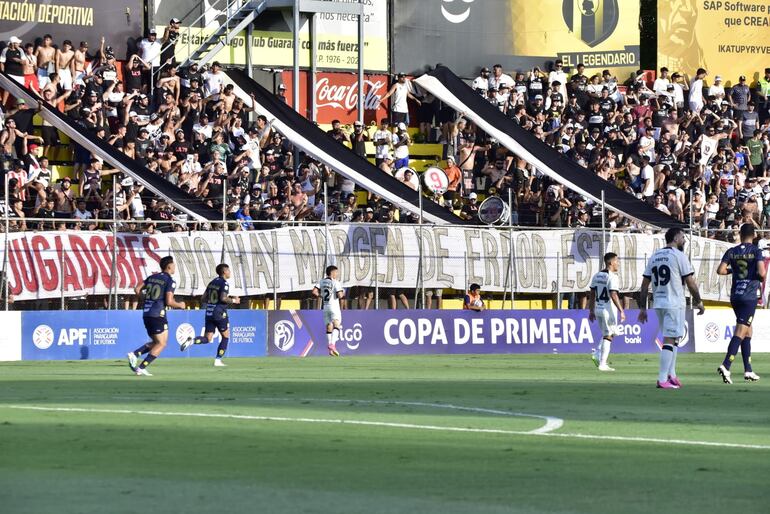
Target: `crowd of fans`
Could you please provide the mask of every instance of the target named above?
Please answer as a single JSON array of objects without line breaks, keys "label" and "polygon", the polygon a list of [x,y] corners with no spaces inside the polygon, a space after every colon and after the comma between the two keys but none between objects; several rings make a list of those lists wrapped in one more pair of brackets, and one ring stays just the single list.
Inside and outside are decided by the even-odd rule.
[{"label": "crowd of fans", "polygon": [[[55,44],[49,35],[26,43],[13,36],[0,55],[3,70],[127,156],[217,209],[224,209],[234,231],[255,229],[258,221],[304,221],[328,219],[355,222],[411,222],[415,218],[398,211],[373,193],[358,194],[354,183],[301,153],[262,116],[253,115],[249,99],[237,97],[218,64],[180,68],[173,58],[180,20],[172,19],[161,38],[151,30],[119,71],[113,50],[103,38],[93,55],[87,42]],[[767,176],[770,120],[770,68],[752,85],[742,76],[726,88],[722,76],[709,79],[707,70],[699,69],[686,81],[683,70],[662,69],[651,85],[642,72],[623,85],[608,71],[587,77],[581,64],[568,73],[557,59],[549,72],[538,68],[508,75],[499,65],[482,69],[471,86],[505,114],[544,142],[593,173],[677,219],[705,229],[708,236],[730,238],[740,224],[748,222],[766,229],[770,223],[770,180]],[[569,227],[598,226],[600,207],[547,178],[478,129],[475,125],[400,74],[383,100],[390,100],[391,118],[371,127],[356,122],[349,131],[335,121],[328,136],[348,145],[353,152],[366,157],[366,142],[374,144],[377,167],[416,189],[420,183],[408,167],[413,141],[442,143],[449,190],[433,199],[466,219],[477,220],[480,196],[512,197],[513,224],[527,226]],[[45,219],[30,229],[98,228],[101,220],[120,218],[123,231],[185,230],[194,226],[164,198],[154,198],[130,178],[118,175],[103,184],[104,176],[117,174],[84,148],[74,144],[74,175],[54,182],[46,154],[60,146],[58,131],[46,124],[33,136],[32,109],[3,95],[0,165],[8,179],[9,212],[12,217]],[[608,224],[619,229],[636,227],[620,213],[608,213]],[[409,137],[410,107],[420,133]],[[23,218],[14,225],[26,229]]]}]

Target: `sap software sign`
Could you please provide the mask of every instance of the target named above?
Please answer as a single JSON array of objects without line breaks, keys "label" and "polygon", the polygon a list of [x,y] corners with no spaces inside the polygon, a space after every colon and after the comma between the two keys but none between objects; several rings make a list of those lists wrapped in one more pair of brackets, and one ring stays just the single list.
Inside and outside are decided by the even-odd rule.
[{"label": "sap software sign", "polygon": [[[344,353],[368,355],[376,354],[509,353],[589,353],[600,337],[598,323],[588,323],[587,311],[488,311],[481,313],[463,311],[343,311],[343,327],[336,347]],[[279,356],[326,355],[326,334],[321,311],[278,311],[268,313],[269,354]],[[621,333],[612,345],[615,353],[653,353],[659,350],[662,340],[654,315],[646,325],[636,322],[638,311],[628,311],[628,321],[621,325]],[[686,337],[681,347],[683,351],[693,351],[693,345],[688,343],[690,337]]]},{"label": "sap software sign", "polygon": [[[37,311],[20,313],[21,357],[25,360],[67,360],[122,359],[126,354],[149,340],[145,332],[141,311]],[[227,357],[257,357],[266,355],[265,340],[266,315],[263,311],[230,311],[230,342],[227,353]],[[197,335],[204,335],[204,311],[170,311],[168,316],[169,326],[169,347],[164,351],[163,357],[213,357],[220,337],[216,335],[211,345],[195,345],[181,355],[175,345]]]}]

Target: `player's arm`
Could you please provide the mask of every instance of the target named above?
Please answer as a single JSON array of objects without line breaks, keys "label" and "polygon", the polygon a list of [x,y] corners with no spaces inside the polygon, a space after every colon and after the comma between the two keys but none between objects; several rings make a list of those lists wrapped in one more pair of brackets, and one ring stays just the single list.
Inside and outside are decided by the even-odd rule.
[{"label": "player's arm", "polygon": [[625,321],[625,313],[620,300],[619,296],[619,292],[616,290],[610,290],[610,296],[613,303],[617,309],[619,314],[619,319],[621,322]]},{"label": "player's arm", "polygon": [[691,274],[685,277],[685,282],[692,296],[693,307],[697,310],[699,315],[701,315],[705,312],[705,308],[702,301],[694,275],[695,274]]},{"label": "player's arm", "polygon": [[165,298],[165,304],[170,307],[180,309],[185,309],[186,307],[185,302],[177,302],[174,297],[174,293],[171,291],[167,291]]},{"label": "player's arm", "polygon": [[593,323],[596,319],[595,312],[596,288],[592,287],[590,290],[589,295],[588,305],[589,311],[589,321]]},{"label": "player's arm", "polygon": [[320,290],[318,286],[315,286],[311,292],[312,296],[317,298],[320,297]]},{"label": "player's arm", "polygon": [[141,303],[143,299],[144,290],[145,286],[144,282],[141,282],[134,288],[135,294],[139,303]]},{"label": "player's arm", "polygon": [[336,294],[338,299],[343,299],[345,296],[345,291],[343,290],[338,290]]},{"label": "player's arm", "polygon": [[731,274],[732,271],[727,261],[722,260],[724,261],[721,261],[716,271],[718,275],[727,275]]},{"label": "player's arm", "polygon": [[226,304],[232,305],[233,304],[240,304],[240,298],[236,296],[230,296],[228,292],[224,292],[221,301]]},{"label": "player's arm", "polygon": [[639,322],[644,323],[648,320],[647,312],[648,300],[648,296],[650,281],[650,276],[643,276],[643,279],[640,290],[639,305],[640,312],[639,310],[638,318]]},{"label": "player's arm", "polygon": [[763,282],[766,277],[767,269],[764,260],[760,259],[757,262],[757,275],[763,280]]}]

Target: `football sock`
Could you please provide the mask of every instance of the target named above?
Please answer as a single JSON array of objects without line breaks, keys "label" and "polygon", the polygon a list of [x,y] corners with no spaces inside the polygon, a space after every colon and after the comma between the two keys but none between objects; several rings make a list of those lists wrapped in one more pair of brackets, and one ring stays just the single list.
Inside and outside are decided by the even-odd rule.
[{"label": "football sock", "polygon": [[226,337],[222,337],[218,347],[216,358],[221,359],[224,355],[227,349],[228,344],[230,339]]},{"label": "football sock", "polygon": [[333,343],[333,332],[328,332],[328,330],[326,334],[327,340],[327,345],[331,346]]},{"label": "football sock", "polygon": [[594,349],[593,351],[596,357],[601,357],[604,343],[605,339],[601,339],[600,341]]},{"label": "football sock", "polygon": [[601,356],[600,365],[607,365],[608,357],[610,352],[611,346],[611,340],[607,339],[603,339],[601,346]]},{"label": "football sock", "polygon": [[726,356],[722,363],[725,368],[729,370],[731,365],[735,358],[741,345],[742,339],[736,336],[733,336],[729,344]]},{"label": "football sock", "polygon": [[752,372],[751,359],[751,337],[747,337],[742,340],[741,345],[741,353],[743,361],[744,367],[744,372]]},{"label": "football sock", "polygon": [[148,367],[156,358],[157,357],[150,354],[146,356],[142,362],[139,367],[140,369],[144,369]]},{"label": "football sock", "polygon": [[660,356],[660,363],[658,381],[661,382],[665,382],[668,380],[668,376],[671,365],[671,361],[673,360],[673,346],[668,344],[664,344],[661,351]]},{"label": "football sock", "polygon": [[670,365],[668,374],[672,377],[676,377],[677,376],[676,371],[676,364],[678,352],[678,346],[673,346],[672,353],[672,357]]},{"label": "football sock", "polygon": [[151,348],[150,344],[147,343],[133,351],[134,355],[139,356],[149,352]]},{"label": "football sock", "polygon": [[210,341],[204,336],[198,336],[194,338],[193,344],[208,344]]}]

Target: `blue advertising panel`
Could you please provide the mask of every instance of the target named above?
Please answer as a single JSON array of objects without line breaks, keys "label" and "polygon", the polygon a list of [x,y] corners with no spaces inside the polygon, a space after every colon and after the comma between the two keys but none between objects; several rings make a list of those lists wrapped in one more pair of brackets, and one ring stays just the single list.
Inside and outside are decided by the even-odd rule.
[{"label": "blue advertising panel", "polygon": [[[344,355],[367,355],[537,353],[589,353],[601,337],[598,323],[589,323],[587,311],[485,311],[480,313],[469,311],[342,311],[343,326],[337,348]],[[275,311],[268,314],[268,354],[272,356],[307,356],[328,354],[322,311]],[[612,348],[613,353],[655,353],[659,351],[662,339],[655,314],[651,311],[649,321],[643,325],[637,321],[638,311],[626,311],[627,319],[621,326],[621,335],[615,337]],[[693,351],[688,330],[680,349],[687,352]],[[692,325],[691,310],[687,316],[687,327]]]},{"label": "blue advertising panel", "polygon": [[[143,324],[141,311],[32,311],[22,313],[22,360],[70,360],[121,359],[130,351],[149,341]],[[230,340],[226,357],[261,357],[266,355],[265,337],[267,317],[265,311],[239,310],[230,310]],[[164,350],[163,357],[215,357],[220,335],[215,335],[213,343],[208,345],[194,345],[184,353],[179,351],[178,344],[190,337],[203,334],[204,322],[204,312],[200,310],[173,311],[168,312],[169,330],[169,346]]]}]

